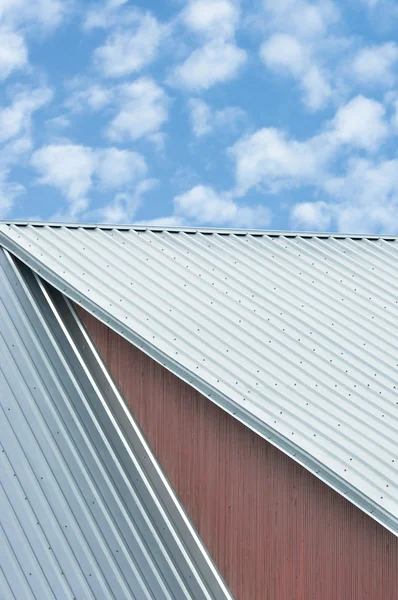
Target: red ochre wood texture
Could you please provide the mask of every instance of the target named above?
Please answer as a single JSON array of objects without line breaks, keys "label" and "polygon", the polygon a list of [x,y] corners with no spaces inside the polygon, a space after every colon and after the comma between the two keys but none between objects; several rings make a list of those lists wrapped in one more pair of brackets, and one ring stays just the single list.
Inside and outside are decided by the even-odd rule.
[{"label": "red ochre wood texture", "polygon": [[84,322],[162,466],[219,569],[237,600],[398,600],[398,539],[281,452],[237,421],[94,318],[79,309]]}]

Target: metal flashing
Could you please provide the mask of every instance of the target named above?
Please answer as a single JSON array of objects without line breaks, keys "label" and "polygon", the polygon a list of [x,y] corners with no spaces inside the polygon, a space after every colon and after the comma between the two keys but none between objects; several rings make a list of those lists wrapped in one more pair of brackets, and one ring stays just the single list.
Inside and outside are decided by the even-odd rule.
[{"label": "metal flashing", "polygon": [[226,228],[183,226],[167,226],[144,224],[133,224],[129,225],[123,224],[91,223],[53,222],[14,220],[0,220],[0,231],[2,226],[27,227],[44,227],[78,229],[92,229],[124,231],[148,231],[156,233],[168,232],[169,233],[181,233],[190,234],[201,233],[205,235],[218,234],[218,235],[255,236],[283,237],[292,238],[297,237],[304,238],[315,238],[358,239],[379,240],[377,239],[392,240],[396,239],[398,235],[377,234],[367,233],[352,233],[308,231],[274,230],[252,229]]}]

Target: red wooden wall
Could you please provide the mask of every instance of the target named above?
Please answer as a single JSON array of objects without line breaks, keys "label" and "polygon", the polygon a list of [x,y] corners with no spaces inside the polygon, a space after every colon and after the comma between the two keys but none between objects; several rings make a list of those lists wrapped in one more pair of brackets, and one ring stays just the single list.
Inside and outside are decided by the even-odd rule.
[{"label": "red wooden wall", "polygon": [[80,314],[98,347],[109,369],[151,445],[163,468],[230,588],[238,600],[398,600],[398,539],[277,449],[242,425],[212,403],[85,312],[79,309]]}]

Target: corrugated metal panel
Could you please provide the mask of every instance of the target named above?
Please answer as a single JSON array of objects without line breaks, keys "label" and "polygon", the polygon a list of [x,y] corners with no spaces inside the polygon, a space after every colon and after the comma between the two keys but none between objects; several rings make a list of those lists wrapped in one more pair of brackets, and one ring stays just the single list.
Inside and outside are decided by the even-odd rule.
[{"label": "corrugated metal panel", "polygon": [[398,538],[277,449],[236,420],[81,308],[79,314],[104,358],[107,366],[202,538],[236,598],[245,600],[397,600],[398,578]]},{"label": "corrugated metal panel", "polygon": [[1,242],[66,294],[204,394],[294,458],[391,530],[398,534],[397,426],[398,422],[397,383],[398,287],[396,276],[398,260],[398,239],[356,239],[339,236],[238,235],[200,232],[69,228],[41,226],[20,226],[0,224]]},{"label": "corrugated metal panel", "polygon": [[[27,268],[24,277],[12,260],[0,249],[0,436],[1,442],[0,463],[0,595],[21,600],[73,599],[196,599],[231,598],[143,438],[102,365],[91,348],[91,343],[58,293],[59,307]],[[80,335],[82,353],[75,345]]]}]

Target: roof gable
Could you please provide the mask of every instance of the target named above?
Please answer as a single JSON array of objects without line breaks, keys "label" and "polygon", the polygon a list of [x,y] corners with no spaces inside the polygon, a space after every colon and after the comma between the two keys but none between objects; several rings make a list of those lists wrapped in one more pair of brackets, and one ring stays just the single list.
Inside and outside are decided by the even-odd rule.
[{"label": "roof gable", "polygon": [[398,411],[397,384],[398,290],[396,276],[398,260],[398,238],[350,236],[241,233],[127,228],[23,226],[0,224],[0,242],[48,281],[230,413],[291,456],[396,534],[398,533],[397,438]]}]

